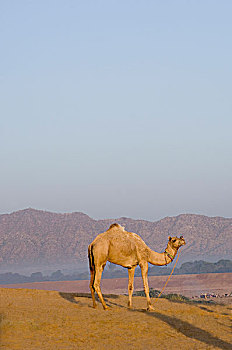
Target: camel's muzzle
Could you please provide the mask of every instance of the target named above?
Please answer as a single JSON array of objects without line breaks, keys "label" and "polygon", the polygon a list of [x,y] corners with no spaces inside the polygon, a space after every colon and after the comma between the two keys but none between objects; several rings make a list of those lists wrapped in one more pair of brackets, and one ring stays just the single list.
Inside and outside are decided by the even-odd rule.
[{"label": "camel's muzzle", "polygon": [[180,238],[180,241],[181,245],[185,245],[186,243],[182,235]]}]

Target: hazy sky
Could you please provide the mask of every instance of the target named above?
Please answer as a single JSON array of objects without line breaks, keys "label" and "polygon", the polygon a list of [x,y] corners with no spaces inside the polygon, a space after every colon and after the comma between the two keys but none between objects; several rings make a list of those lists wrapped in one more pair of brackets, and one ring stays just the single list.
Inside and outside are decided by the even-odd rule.
[{"label": "hazy sky", "polygon": [[90,1],[18,1],[0,0],[0,213],[6,213],[29,207],[58,212],[82,211],[94,218],[113,218],[124,216],[154,220],[183,213],[193,213],[214,216],[232,217],[232,131],[232,1],[177,1],[100,0]]}]

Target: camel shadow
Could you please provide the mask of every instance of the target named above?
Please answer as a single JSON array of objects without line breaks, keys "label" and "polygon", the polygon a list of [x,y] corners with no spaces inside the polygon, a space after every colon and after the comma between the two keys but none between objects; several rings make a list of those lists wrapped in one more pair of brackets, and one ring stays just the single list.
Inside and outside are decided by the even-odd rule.
[{"label": "camel shadow", "polygon": [[218,347],[219,348],[225,350],[231,350],[231,344],[216,337],[207,331],[204,330],[178,318],[172,316],[168,316],[158,312],[154,311],[150,312],[146,312],[146,310],[135,310],[131,309],[128,311],[135,312],[140,312],[145,313],[149,317],[154,317],[164,322],[170,326],[178,332],[182,333],[185,336],[189,338],[197,340],[210,346]]},{"label": "camel shadow", "polygon": [[[107,299],[116,299],[120,296],[113,294],[105,294],[104,297],[109,306],[112,305],[122,308],[128,309],[128,312],[136,312],[145,314],[149,317],[153,317],[167,324],[178,332],[191,339],[194,339],[211,346],[217,347],[224,350],[231,350],[231,344],[219,338],[204,330],[178,318],[173,316],[168,316],[159,312],[155,311],[151,311],[149,312],[145,309],[130,309],[124,306]],[[90,299],[92,298],[90,293],[69,293],[59,292],[59,295],[66,300],[75,304],[84,305],[79,301],[74,298],[86,298]],[[199,307],[210,313],[212,311],[203,307]],[[99,301],[97,295],[95,299]]]},{"label": "camel shadow", "polygon": [[[80,305],[84,305],[78,300],[75,299],[77,298],[85,298],[92,299],[92,297],[90,293],[75,293],[59,292],[59,295],[64,299],[72,303]],[[120,297],[119,296],[114,294],[104,294],[103,296],[106,302],[110,303],[109,302],[108,298],[112,299],[116,299]],[[99,299],[97,295],[95,295],[96,301],[99,301]]]},{"label": "camel shadow", "polygon": [[78,302],[75,298],[91,298],[91,294],[89,293],[71,293],[63,292],[59,292],[59,295],[64,299],[72,303],[77,304],[81,304],[79,300]]},{"label": "camel shadow", "polygon": [[[206,307],[207,306],[217,306],[215,305],[225,306],[225,304],[218,304],[214,301],[210,300],[209,301],[205,300],[192,300],[187,298],[182,300],[177,300],[169,298],[168,297],[169,295],[163,298],[165,299],[172,303],[183,303],[200,308],[200,309],[205,311],[209,313],[214,313],[216,312]],[[222,315],[227,316],[231,315],[230,314],[225,312],[220,313],[219,311],[216,311]],[[231,309],[227,307],[227,311]]]}]

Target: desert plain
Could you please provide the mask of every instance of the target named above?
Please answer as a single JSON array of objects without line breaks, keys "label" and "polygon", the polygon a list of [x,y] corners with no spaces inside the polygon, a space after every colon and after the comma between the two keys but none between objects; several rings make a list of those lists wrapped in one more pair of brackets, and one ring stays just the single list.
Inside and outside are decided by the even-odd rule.
[{"label": "desert plain", "polygon": [[[232,293],[232,273],[207,273],[205,274],[173,275],[172,275],[165,289],[164,293],[178,293],[190,297],[207,292],[219,294]],[[78,281],[55,281],[41,282],[1,285],[1,287],[10,288],[21,288],[45,290],[54,290],[62,292],[82,292],[86,293],[89,292],[89,280],[80,280]],[[115,278],[113,279],[102,279],[101,284],[102,292],[110,294],[123,294],[127,293],[128,278]],[[149,276],[149,287],[155,289],[161,290],[169,276]],[[143,285],[141,277],[135,277],[134,282],[134,291],[143,289]]]},{"label": "desert plain", "polygon": [[[127,296],[119,293],[107,294],[106,286],[111,280],[103,280],[103,292],[110,310],[104,311],[99,302],[97,309],[93,309],[90,293],[83,293],[84,288],[73,292],[66,290],[55,291],[23,288],[0,288],[1,303],[0,308],[0,342],[2,350],[67,349],[116,349],[180,349],[232,349],[232,305],[229,298],[227,304],[202,302],[170,300],[164,299],[152,300],[155,310],[151,312],[146,312],[146,298],[137,296],[133,298],[133,309],[127,309]],[[78,281],[82,284],[86,281]]]}]

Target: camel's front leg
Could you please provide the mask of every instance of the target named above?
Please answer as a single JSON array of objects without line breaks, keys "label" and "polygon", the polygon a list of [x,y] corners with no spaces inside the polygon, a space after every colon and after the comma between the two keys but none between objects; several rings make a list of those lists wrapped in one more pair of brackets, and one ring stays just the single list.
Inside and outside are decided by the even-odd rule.
[{"label": "camel's front leg", "polygon": [[134,277],[135,267],[131,267],[133,268],[128,269],[128,293],[129,297],[128,306],[130,309],[132,306],[132,298],[134,286],[133,283],[134,285]]},{"label": "camel's front leg", "polygon": [[94,285],[94,289],[98,295],[99,298],[105,310],[108,309],[108,308],[103,298],[103,296],[100,287],[101,278],[103,270],[104,269],[103,266],[96,266],[95,269],[95,274]]},{"label": "camel's front leg", "polygon": [[147,310],[153,310],[153,307],[151,305],[151,300],[149,294],[148,277],[147,278],[148,270],[148,264],[146,263],[140,265],[142,277],[143,281],[144,289],[147,300]]}]

